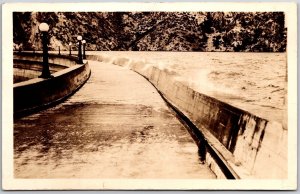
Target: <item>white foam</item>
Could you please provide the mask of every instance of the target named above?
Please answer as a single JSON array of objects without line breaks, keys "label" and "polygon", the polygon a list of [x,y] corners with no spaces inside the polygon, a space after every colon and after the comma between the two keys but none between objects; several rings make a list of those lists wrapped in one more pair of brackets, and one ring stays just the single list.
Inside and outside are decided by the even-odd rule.
[{"label": "white foam", "polygon": [[[222,53],[184,52],[110,52],[92,52],[102,56],[104,62],[121,66],[130,69],[138,69],[142,74],[146,74],[151,67],[155,67],[168,72],[175,76],[177,80],[182,82],[197,91],[211,96],[258,115],[262,116],[266,115],[268,119],[274,119],[278,121],[282,120],[280,117],[283,104],[282,102],[284,98],[281,96],[283,92],[272,93],[272,97],[269,93],[275,89],[271,88],[264,89],[265,85],[279,85],[280,89],[284,88],[287,84],[284,77],[285,71],[286,56],[284,53],[280,54],[276,53]],[[274,70],[269,66],[276,67]],[[218,74],[211,74],[214,72],[218,72]],[[274,110],[274,107],[279,110]]]}]

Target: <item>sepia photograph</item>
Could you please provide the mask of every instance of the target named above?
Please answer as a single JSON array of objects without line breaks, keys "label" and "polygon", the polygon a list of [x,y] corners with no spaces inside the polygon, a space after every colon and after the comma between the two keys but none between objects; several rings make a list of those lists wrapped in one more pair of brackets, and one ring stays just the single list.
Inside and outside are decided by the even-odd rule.
[{"label": "sepia photograph", "polygon": [[2,77],[3,89],[2,108],[3,189],[7,190],[114,189],[126,190],[139,189],[186,190],[209,189],[250,189],[293,190],[297,188],[297,31],[296,4],[287,3],[118,3],[60,4],[25,3],[20,6],[9,4],[3,5],[3,24],[8,27],[3,29],[2,37],[3,47]]}]

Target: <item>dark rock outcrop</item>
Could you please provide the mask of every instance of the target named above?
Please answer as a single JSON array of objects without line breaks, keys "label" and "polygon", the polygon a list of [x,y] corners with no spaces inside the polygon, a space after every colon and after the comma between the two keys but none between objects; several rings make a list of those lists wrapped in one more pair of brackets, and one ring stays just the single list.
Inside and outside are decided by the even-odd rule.
[{"label": "dark rock outcrop", "polygon": [[152,51],[239,51],[262,52],[286,52],[286,38],[285,17],[283,12],[184,12],[14,12],[13,17],[13,28],[15,49],[20,46],[25,50],[36,49],[41,49],[41,42],[38,30],[38,25],[42,22],[47,22],[50,26],[49,34],[51,38],[49,42],[50,49],[57,50],[59,45],[61,49],[68,49],[69,41],[75,43],[77,35],[82,35],[87,42],[87,50],[129,50]]}]

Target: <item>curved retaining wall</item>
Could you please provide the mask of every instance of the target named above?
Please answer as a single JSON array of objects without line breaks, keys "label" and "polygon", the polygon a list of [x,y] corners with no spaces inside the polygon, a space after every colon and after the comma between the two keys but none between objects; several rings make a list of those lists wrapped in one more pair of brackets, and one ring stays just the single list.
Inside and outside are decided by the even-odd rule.
[{"label": "curved retaining wall", "polygon": [[[175,80],[171,74],[167,72],[154,67],[151,68],[144,74],[140,67],[136,66],[133,69],[148,78],[151,83],[162,93],[167,100],[176,107],[196,125],[201,131],[207,141],[220,155],[227,163],[228,167],[232,169],[240,178],[287,178],[287,131],[278,123],[274,123],[237,108],[213,98],[195,91],[182,83]],[[211,164],[214,171],[219,171],[218,167],[213,165],[213,158],[207,154],[207,161]],[[216,173],[217,175],[222,173]]]},{"label": "curved retaining wall", "polygon": [[[52,73],[53,77],[48,79],[38,78],[33,79],[26,81],[14,84],[14,89],[13,93],[14,99],[14,116],[22,115],[32,111],[57,102],[64,99],[74,93],[78,89],[86,82],[89,77],[91,72],[88,63],[81,65],[76,65],[75,58],[71,58],[60,56],[56,59],[55,58],[56,55],[51,55],[52,61],[53,63],[57,64],[68,61],[67,63],[62,63],[64,66],[69,65],[71,66],[58,72]],[[24,53],[20,55],[18,54],[14,55],[14,59],[23,59],[35,61],[35,60],[39,61],[43,59],[41,57],[30,54]]]},{"label": "curved retaining wall", "polygon": [[[281,124],[274,122],[270,122],[266,119],[260,118],[246,111],[237,108],[211,97],[195,91],[184,84],[176,80],[174,74],[158,68],[152,67],[145,69],[144,65],[138,63],[131,66],[132,69],[145,77],[152,83],[168,102],[184,115],[195,127],[204,137],[210,147],[206,153],[206,162],[219,178],[223,178],[228,177],[224,171],[224,167],[230,171],[234,178],[249,178],[262,179],[266,178],[281,179],[287,178],[287,130],[283,128]],[[92,60],[102,60],[101,56],[88,56]],[[224,166],[222,168],[216,158],[221,158]]]},{"label": "curved retaining wall", "polygon": [[[41,74],[43,66],[42,63],[43,62],[25,60],[19,59],[14,59],[13,62],[13,70],[14,83],[19,83],[17,82],[25,81],[31,79],[38,78]],[[67,66],[56,64],[49,64],[49,69],[51,74],[52,74],[58,71],[68,68]]]},{"label": "curved retaining wall", "polygon": [[[54,64],[62,66],[71,67],[75,65],[77,65],[77,62],[76,64],[77,57],[73,56],[65,55],[52,54],[51,53],[47,54],[49,55],[48,61],[50,65],[53,64]],[[14,57],[13,55],[14,60],[26,60],[30,61],[43,62],[43,57],[42,59],[43,54],[41,53],[24,52],[18,53],[19,52],[14,52]]]}]

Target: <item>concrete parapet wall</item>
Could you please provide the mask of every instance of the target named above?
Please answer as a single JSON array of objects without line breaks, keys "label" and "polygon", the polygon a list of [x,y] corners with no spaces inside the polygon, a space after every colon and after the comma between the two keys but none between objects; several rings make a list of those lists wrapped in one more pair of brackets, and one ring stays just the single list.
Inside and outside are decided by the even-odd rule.
[{"label": "concrete parapet wall", "polygon": [[150,68],[150,71],[140,71],[142,69],[133,67],[134,70],[148,78],[151,83],[175,106],[189,118],[202,132],[209,143],[211,143],[224,158],[230,167],[242,178],[287,178],[287,130],[284,129],[281,124],[260,118],[246,111],[237,108],[211,97],[195,91],[191,88],[175,79],[173,74],[155,67]]},{"label": "concrete parapet wall", "polygon": [[[32,79],[18,83],[14,84],[14,89],[13,93],[14,99],[14,114],[18,115],[38,109],[45,106],[59,101],[67,97],[73,93],[84,84],[90,75],[90,69],[88,63],[81,65],[73,65],[60,71],[53,73],[53,77],[48,79],[38,78]],[[69,60],[68,59],[60,60],[55,60],[53,55],[52,57],[56,64],[60,64],[57,62]],[[33,57],[31,60],[35,60],[37,57]],[[26,60],[30,60],[28,56]],[[69,64],[73,63],[72,60]]]},{"label": "concrete parapet wall", "polygon": [[34,70],[28,69],[14,68],[13,71],[13,82],[14,84],[17,83],[24,81],[28,81],[26,80],[37,78],[39,75],[40,77],[41,71]]},{"label": "concrete parapet wall", "polygon": [[[38,78],[41,74],[43,66],[42,68],[42,62],[32,61],[17,59],[16,58],[13,62],[13,67],[14,71],[13,76],[14,74],[14,83],[19,83],[17,82],[25,81],[31,79]],[[56,64],[49,64],[49,69],[51,73],[54,73],[61,70],[68,68],[67,66]]]},{"label": "concrete parapet wall", "polygon": [[[73,56],[64,55],[50,54],[49,55],[49,59],[48,57],[49,64],[54,64],[69,67],[76,65],[76,62],[77,58]],[[43,57],[42,53],[33,53],[25,52],[17,53],[18,52],[14,53],[14,60],[25,60],[32,61],[41,62],[43,61]]]}]

